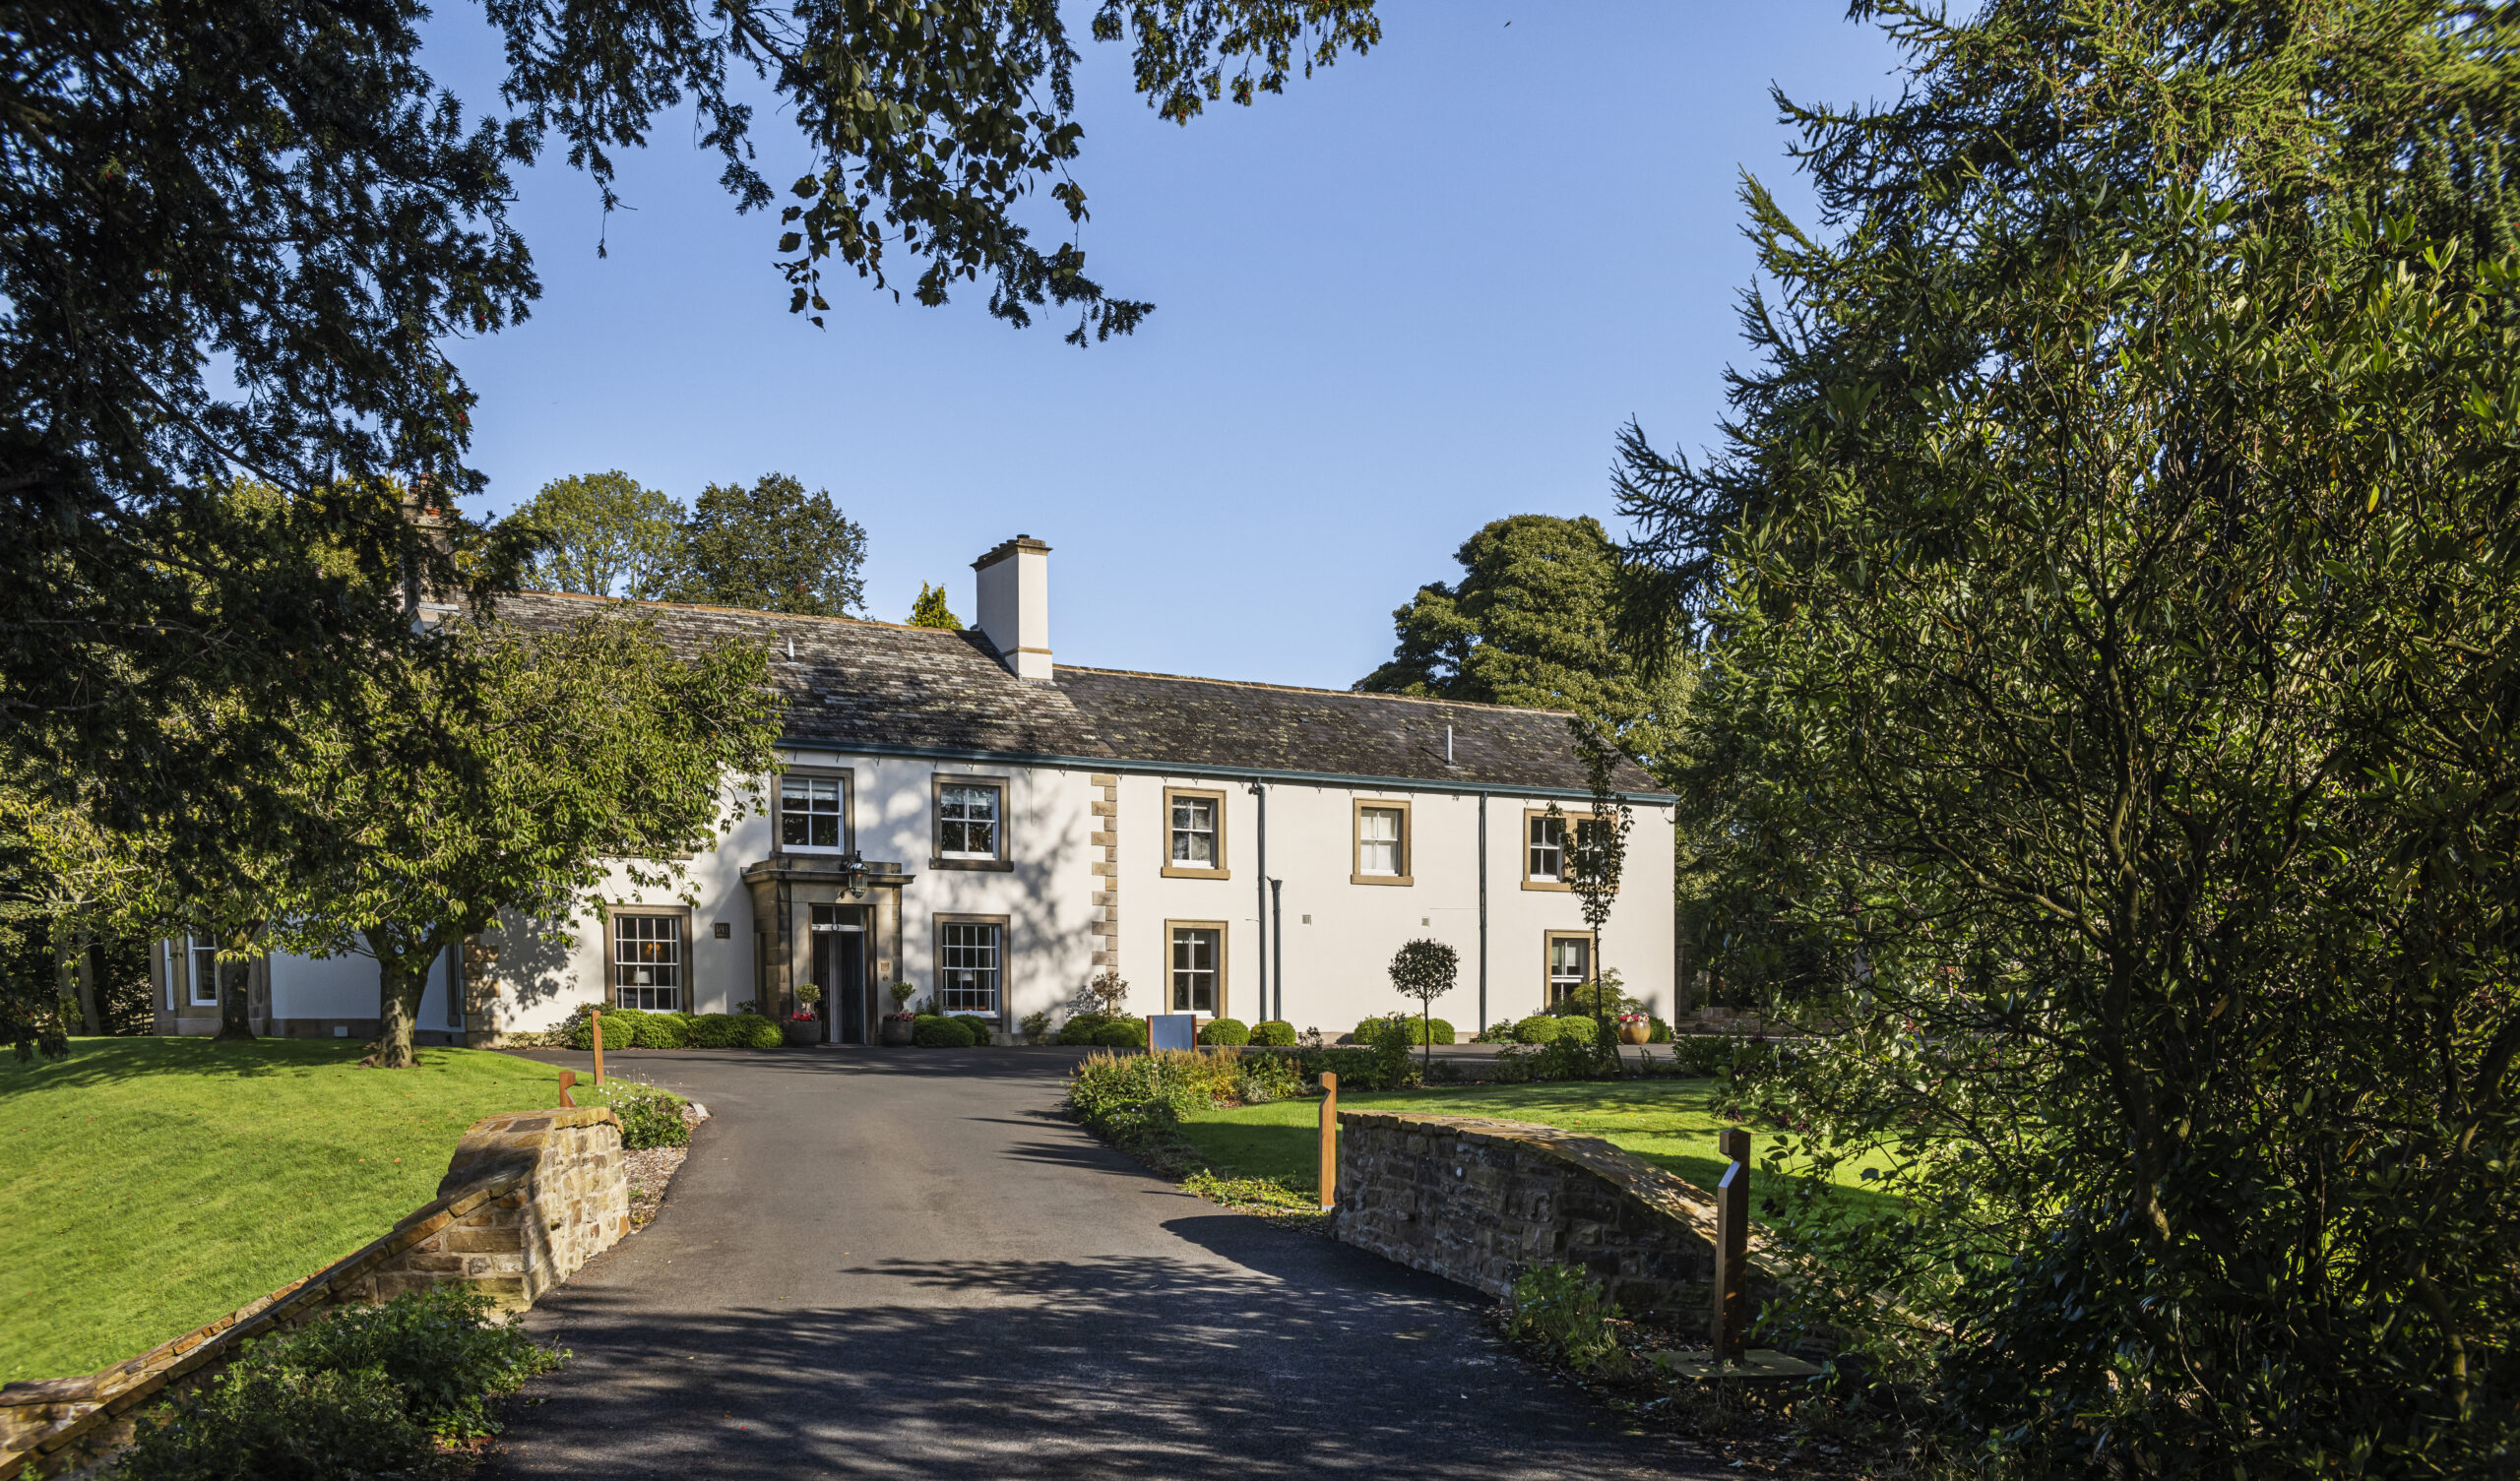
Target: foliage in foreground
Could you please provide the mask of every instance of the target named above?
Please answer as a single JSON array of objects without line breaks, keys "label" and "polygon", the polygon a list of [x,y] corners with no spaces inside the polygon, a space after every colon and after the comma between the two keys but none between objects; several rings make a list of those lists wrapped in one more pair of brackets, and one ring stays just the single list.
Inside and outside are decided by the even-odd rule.
[{"label": "foliage in foreground", "polygon": [[1162,1050],[1150,1052],[1095,1052],[1072,1071],[1065,1097],[1070,1117],[1118,1145],[1166,1137],[1184,1114],[1222,1104],[1264,1102],[1302,1094],[1302,1082],[1290,1061],[1277,1055],[1246,1055],[1228,1050]]},{"label": "foliage in foreground", "polygon": [[110,1474],[118,1481],[356,1481],[360,1478],[424,1475],[452,1470],[438,1447],[487,1438],[500,1429],[492,1399],[515,1391],[530,1377],[558,1368],[567,1354],[536,1344],[522,1327],[494,1321],[486,1298],[459,1286],[438,1286],[407,1294],[382,1307],[348,1307],[286,1333],[258,1341],[208,1384],[143,1417],[135,1441],[119,1454]]},{"label": "foliage in foreground", "polygon": [[1896,101],[1852,115],[1803,114],[1817,186],[1840,230],[1818,241],[1751,190],[1765,271],[1784,290],[1744,316],[1765,362],[1736,381],[1730,451],[1703,469],[1627,449],[1663,618],[1709,617],[1717,639],[1691,722],[1699,835],[1724,837],[1787,918],[1734,936],[1737,960],[1807,961],[1810,1018],[1836,1027],[1778,1069],[1809,1138],[1776,1156],[1887,1151],[1904,1220],[1781,1219],[1811,1276],[1814,1315],[1857,1333],[1881,1371],[1922,1386],[1951,1462],[1998,1475],[2506,1474],[2520,1440],[2520,1005],[2511,947],[2520,922],[2520,400],[2512,14],[2394,0],[2362,5],[1997,2],[1957,21],[1886,4],[1918,73]]},{"label": "foliage in foreground", "polygon": [[1578,1265],[1558,1265],[1531,1268],[1518,1277],[1508,1298],[1508,1327],[1513,1335],[1537,1342],[1581,1372],[1614,1378],[1625,1376],[1632,1366],[1612,1325],[1623,1313],[1607,1297],[1601,1283],[1588,1277]]}]

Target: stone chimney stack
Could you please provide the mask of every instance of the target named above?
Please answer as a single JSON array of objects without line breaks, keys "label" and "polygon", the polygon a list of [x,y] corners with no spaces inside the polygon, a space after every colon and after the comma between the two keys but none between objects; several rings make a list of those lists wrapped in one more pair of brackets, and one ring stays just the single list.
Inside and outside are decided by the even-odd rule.
[{"label": "stone chimney stack", "polygon": [[977,585],[976,625],[998,650],[1008,670],[1023,680],[1048,682],[1054,677],[1049,644],[1046,559],[1050,546],[1024,533],[999,544],[974,563]]}]

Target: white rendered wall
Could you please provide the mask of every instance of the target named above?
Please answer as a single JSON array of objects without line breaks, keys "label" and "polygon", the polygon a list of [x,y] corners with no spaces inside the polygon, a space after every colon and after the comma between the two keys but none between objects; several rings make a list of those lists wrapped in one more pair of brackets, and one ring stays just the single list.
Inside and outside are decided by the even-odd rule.
[{"label": "white rendered wall", "polygon": [[[1427,936],[1453,946],[1462,960],[1459,984],[1434,1010],[1466,1034],[1479,1025],[1479,808],[1476,795],[1268,783],[1268,874],[1282,881],[1285,1017],[1335,1037],[1367,1018],[1408,1006],[1389,986],[1387,963],[1405,941]],[[1163,1011],[1168,977],[1168,920],[1218,920],[1228,923],[1226,1015],[1251,1022],[1269,1015],[1261,993],[1258,807],[1245,782],[1124,774],[1120,810],[1120,955],[1134,1012]],[[1495,793],[1487,800],[1488,1020],[1525,1017],[1544,1007],[1546,932],[1584,930],[1579,898],[1570,892],[1522,888],[1523,812],[1546,801]],[[1602,935],[1603,964],[1619,971],[1626,991],[1666,1018],[1673,1008],[1672,827],[1667,808],[1638,807],[1629,843],[1620,899]],[[1169,836],[1164,802],[1166,785],[1225,793],[1227,881],[1163,877]],[[1411,832],[1410,885],[1353,884],[1354,804],[1359,800],[1407,801]]]},{"label": "white rendered wall", "polygon": [[[869,863],[899,863],[905,875],[899,958],[889,938],[877,945],[891,971],[929,1000],[935,988],[936,916],[953,913],[1006,917],[1005,1026],[1040,1010],[1061,1017],[1096,971],[1098,787],[1087,771],[795,751],[789,762],[850,771],[855,846]],[[1479,800],[1477,796],[1268,782],[1268,874],[1283,881],[1285,1017],[1334,1036],[1406,1004],[1388,987],[1387,964],[1401,943],[1425,935],[1452,944],[1462,958],[1459,985],[1435,1010],[1465,1033],[1479,1026]],[[1246,782],[1122,772],[1116,823],[1119,971],[1131,984],[1130,1011],[1163,1012],[1168,978],[1167,921],[1215,921],[1226,926],[1224,1012],[1247,1022],[1271,1016],[1263,998],[1258,806]],[[726,1012],[756,995],[753,913],[742,868],[770,856],[775,823],[756,812],[687,864],[679,887],[644,889],[615,869],[602,891],[609,906],[686,911],[686,1006],[695,1013]],[[1534,799],[1498,794],[1488,799],[1488,1020],[1529,1016],[1544,1003],[1545,932],[1582,930],[1579,898],[1567,892],[1522,889],[1522,817]],[[495,1026],[508,1031],[546,1029],[608,991],[608,928],[588,911],[570,924],[573,938],[512,919],[495,932]],[[1621,899],[1603,935],[1603,963],[1619,971],[1628,991],[1668,1018],[1672,1008],[1671,825],[1666,809],[1638,808]],[[1004,777],[1011,872],[932,869],[934,777],[939,773]],[[272,962],[274,1018],[363,1018],[377,1014],[376,963],[363,956],[322,960],[283,956]],[[1224,794],[1226,879],[1166,878],[1167,784]],[[1358,798],[1409,801],[1411,886],[1352,884],[1354,804]],[[441,964],[420,1010],[419,1028],[445,1026],[446,987]]]}]

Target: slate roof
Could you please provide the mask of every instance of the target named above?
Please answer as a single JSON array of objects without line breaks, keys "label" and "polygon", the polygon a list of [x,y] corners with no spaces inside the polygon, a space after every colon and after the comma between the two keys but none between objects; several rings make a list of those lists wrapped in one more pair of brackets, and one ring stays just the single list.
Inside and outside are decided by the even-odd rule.
[{"label": "slate roof", "polygon": [[[1059,665],[1053,680],[1115,754],[1134,760],[1191,766],[1415,779],[1464,786],[1491,785],[1582,789],[1589,782],[1561,712]],[[1627,791],[1658,791],[1650,776],[1631,763],[1623,763],[1617,780]],[[1446,765],[1447,725],[1451,728],[1452,765]]]},{"label": "slate roof", "polygon": [[[677,647],[695,648],[729,638],[762,643],[770,649],[773,679],[788,706],[783,737],[789,743],[870,751],[959,752],[1173,767],[1418,780],[1459,787],[1581,789],[1588,784],[1561,713],[1057,664],[1051,684],[1026,683],[1008,674],[981,634],[675,603],[618,603],[582,595],[528,592],[500,598],[498,617],[531,630],[556,627],[607,606],[633,606]],[[1618,780],[1632,792],[1658,790],[1642,770],[1623,762]],[[1453,728],[1453,766],[1445,763],[1445,726]]]}]

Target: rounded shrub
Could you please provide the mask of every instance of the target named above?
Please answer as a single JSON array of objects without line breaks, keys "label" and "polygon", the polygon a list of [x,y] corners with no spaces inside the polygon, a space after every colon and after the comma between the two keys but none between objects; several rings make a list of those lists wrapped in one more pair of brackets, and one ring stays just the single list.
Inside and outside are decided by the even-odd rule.
[{"label": "rounded shrub", "polygon": [[1475,1037],[1474,1043],[1505,1044],[1522,1042],[1517,1035],[1518,1021],[1511,1018],[1501,1018],[1492,1022]]},{"label": "rounded shrub", "polygon": [[1657,1017],[1649,1017],[1649,1043],[1664,1044],[1671,1041],[1672,1033],[1670,1025]]},{"label": "rounded shrub", "polygon": [[688,1043],[688,1028],[681,1016],[672,1014],[653,1014],[644,1016],[638,1024],[638,1047],[667,1049],[687,1047]]},{"label": "rounded shrub", "polygon": [[734,1015],[732,1030],[729,1035],[729,1047],[754,1048],[778,1048],[784,1043],[783,1031],[778,1023],[759,1014]]},{"label": "rounded shrub", "polygon": [[681,1102],[676,1098],[661,1094],[633,1094],[615,1098],[611,1106],[621,1123],[622,1144],[627,1151],[687,1144],[689,1138],[681,1113]]},{"label": "rounded shrub", "polygon": [[694,1017],[689,1025],[686,1038],[690,1047],[716,1048],[731,1047],[734,1022],[733,1016],[722,1014],[709,1014]]},{"label": "rounded shrub", "polygon": [[1101,1047],[1120,1049],[1145,1047],[1148,1029],[1142,1020],[1122,1018],[1105,1020],[1095,1032],[1094,1043]]},{"label": "rounded shrub", "polygon": [[1563,1041],[1589,1045],[1596,1041],[1598,1030],[1595,1021],[1588,1018],[1541,1015],[1522,1020],[1514,1029],[1517,1040],[1523,1043],[1536,1045]]},{"label": "rounded shrub", "polygon": [[1296,1031],[1292,1023],[1284,1020],[1264,1020],[1251,1025],[1248,1042],[1255,1045],[1291,1047],[1296,1042]]},{"label": "rounded shrub", "polygon": [[[1405,1023],[1408,1042],[1413,1045],[1421,1045],[1430,1041],[1439,1044],[1456,1043],[1457,1035],[1451,1023],[1439,1018],[1424,1020],[1412,1016],[1400,1020]],[[1372,1035],[1384,1031],[1382,1025],[1395,1020],[1385,1018],[1374,1018],[1360,1021],[1354,1033],[1355,1043],[1364,1044],[1373,1042]]]},{"label": "rounded shrub", "polygon": [[605,1046],[608,1050],[640,1047],[639,1035],[648,1015],[640,1010],[607,1008],[601,1013]]},{"label": "rounded shrub", "polygon": [[[648,1016],[636,1010],[604,1007],[600,1009],[604,1046],[607,1051],[628,1049],[638,1046],[640,1021]],[[564,1025],[570,1046],[580,1050],[591,1050],[593,1045],[594,1010],[583,1009]]]},{"label": "rounded shrub", "polygon": [[1238,1020],[1228,1018],[1216,1018],[1201,1025],[1198,1037],[1199,1044],[1210,1046],[1238,1047],[1251,1043],[1251,1030]]},{"label": "rounded shrub", "polygon": [[913,1038],[915,1045],[924,1047],[969,1048],[973,1046],[973,1035],[970,1027],[952,1017],[925,1016],[914,1020]]},{"label": "rounded shrub", "polygon": [[1080,1014],[1068,1019],[1061,1027],[1056,1036],[1056,1042],[1064,1046],[1089,1047],[1097,1043],[1096,1034],[1104,1026],[1115,1020],[1102,1015]]}]

